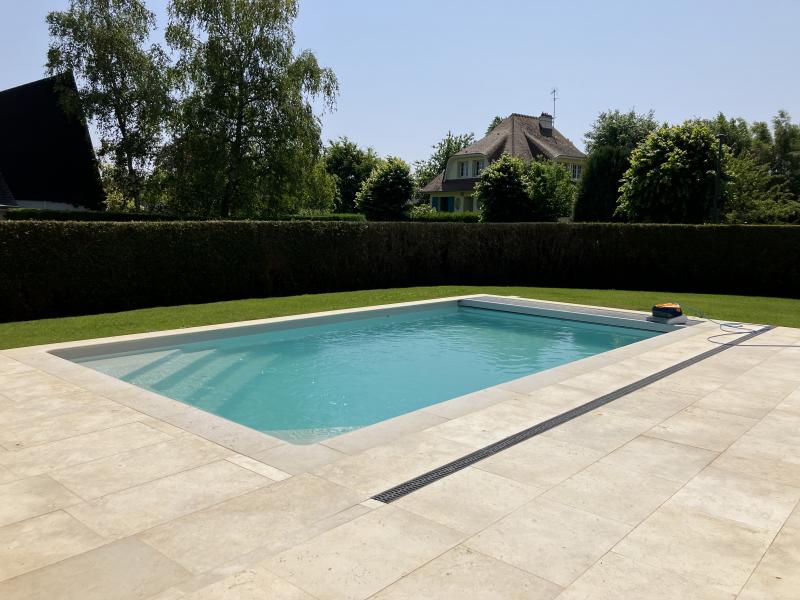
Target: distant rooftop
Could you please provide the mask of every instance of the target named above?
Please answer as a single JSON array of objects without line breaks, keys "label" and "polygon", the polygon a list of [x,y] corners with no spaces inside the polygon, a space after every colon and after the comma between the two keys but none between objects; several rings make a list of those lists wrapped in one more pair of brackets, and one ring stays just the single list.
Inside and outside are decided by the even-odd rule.
[{"label": "distant rooftop", "polygon": [[67,73],[0,91],[0,172],[5,183],[0,185],[0,204],[12,204],[5,200],[61,202],[95,209],[100,208],[105,198],[97,162],[85,120],[80,116],[67,115],[62,105],[61,94],[65,91],[76,91],[76,84],[71,74]]},{"label": "distant rooftop", "polygon": [[[545,113],[538,117],[514,113],[502,121],[486,136],[458,152],[455,156],[463,156],[479,154],[486,156],[491,163],[505,153],[529,161],[539,157],[552,160],[561,157],[582,159],[587,156],[552,126],[552,117]],[[444,180],[444,171],[438,175],[421,190],[424,193],[447,191],[464,191],[472,189],[476,179],[462,179]]]}]

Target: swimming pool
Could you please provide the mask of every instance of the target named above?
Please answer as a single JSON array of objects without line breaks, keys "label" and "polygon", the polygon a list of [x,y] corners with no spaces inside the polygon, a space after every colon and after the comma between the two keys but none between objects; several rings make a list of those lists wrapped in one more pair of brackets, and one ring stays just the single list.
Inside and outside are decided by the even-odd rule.
[{"label": "swimming pool", "polygon": [[149,347],[110,353],[85,353],[71,361],[298,445],[313,443],[472,392],[659,335],[660,331],[515,313],[450,304],[423,306],[411,311],[368,313],[349,319],[324,322],[297,320],[276,330],[252,331],[242,327],[207,339],[159,345],[157,337]]}]

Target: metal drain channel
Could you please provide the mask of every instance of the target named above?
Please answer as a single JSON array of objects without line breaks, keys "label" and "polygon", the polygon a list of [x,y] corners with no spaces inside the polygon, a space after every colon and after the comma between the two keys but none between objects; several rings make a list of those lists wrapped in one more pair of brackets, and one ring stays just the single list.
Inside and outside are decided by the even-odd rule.
[{"label": "metal drain channel", "polygon": [[754,338],[773,329],[773,326],[766,326],[735,340],[707,351],[602,396],[487,446],[458,459],[373,496],[372,499],[388,504],[430,484],[522,442],[563,424],[680,371],[722,352],[729,348]]}]

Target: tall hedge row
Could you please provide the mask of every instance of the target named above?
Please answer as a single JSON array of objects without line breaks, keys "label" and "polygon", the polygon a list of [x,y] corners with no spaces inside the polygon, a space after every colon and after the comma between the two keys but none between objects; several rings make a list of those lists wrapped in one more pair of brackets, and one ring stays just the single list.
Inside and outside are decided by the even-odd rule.
[{"label": "tall hedge row", "polygon": [[[97,211],[75,211],[40,209],[24,208],[11,208],[5,215],[6,220],[84,221],[145,222],[193,221],[204,220],[199,218],[190,218],[164,214]],[[277,221],[365,221],[366,217],[362,214],[356,213],[330,213],[332,214],[308,215],[282,215],[269,220]]]},{"label": "tall hedge row", "polygon": [[9,321],[231,299],[361,289],[442,284],[519,285],[683,291],[800,297],[800,227],[760,226],[697,226],[605,224],[554,224],[368,223],[330,222],[218,222],[120,223],[0,221],[0,320]]}]

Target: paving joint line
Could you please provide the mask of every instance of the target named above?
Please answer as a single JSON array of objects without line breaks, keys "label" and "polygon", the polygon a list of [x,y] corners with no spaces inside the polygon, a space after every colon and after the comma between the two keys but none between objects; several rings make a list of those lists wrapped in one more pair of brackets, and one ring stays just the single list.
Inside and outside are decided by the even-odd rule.
[{"label": "paving joint line", "polygon": [[384,491],[374,495],[372,499],[388,504],[487,458],[599,408],[631,393],[674,374],[774,329],[773,325],[749,333],[732,342],[715,347],[604,395],[586,403],[484,447],[462,457]]}]

